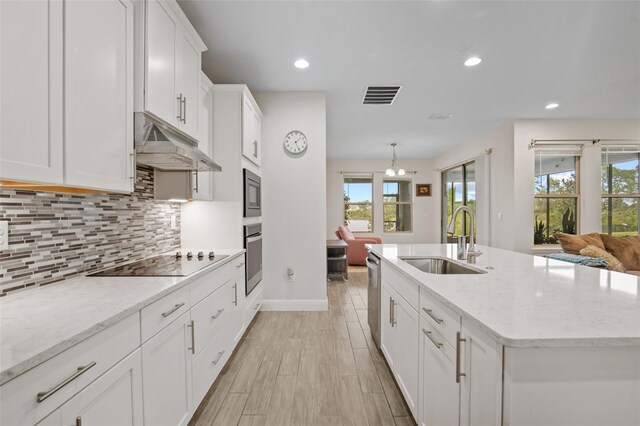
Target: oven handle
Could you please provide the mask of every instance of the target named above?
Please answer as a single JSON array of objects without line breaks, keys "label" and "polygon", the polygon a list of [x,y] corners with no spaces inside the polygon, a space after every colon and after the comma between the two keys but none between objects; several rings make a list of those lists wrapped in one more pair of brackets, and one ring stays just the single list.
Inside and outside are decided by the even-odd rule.
[{"label": "oven handle", "polygon": [[246,242],[249,243],[257,241],[262,239],[262,235],[260,234],[256,236],[246,237]]}]

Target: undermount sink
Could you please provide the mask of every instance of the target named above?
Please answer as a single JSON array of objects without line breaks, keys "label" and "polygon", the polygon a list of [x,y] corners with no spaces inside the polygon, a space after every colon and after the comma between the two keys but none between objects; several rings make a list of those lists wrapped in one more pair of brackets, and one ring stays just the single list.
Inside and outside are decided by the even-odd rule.
[{"label": "undermount sink", "polygon": [[402,260],[414,267],[424,272],[434,274],[483,274],[487,272],[478,269],[467,267],[461,264],[442,257],[398,257]]}]

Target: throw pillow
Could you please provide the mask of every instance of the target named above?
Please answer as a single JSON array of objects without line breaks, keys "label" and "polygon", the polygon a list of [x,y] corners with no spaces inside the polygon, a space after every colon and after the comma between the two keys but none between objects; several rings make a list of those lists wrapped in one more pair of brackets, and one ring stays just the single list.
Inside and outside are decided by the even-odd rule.
[{"label": "throw pillow", "polygon": [[598,247],[591,245],[586,246],[588,247],[583,248],[580,252],[581,255],[586,256],[602,259],[607,262],[607,269],[619,272],[625,272],[623,265],[617,258],[610,253]]},{"label": "throw pillow", "polygon": [[600,234],[596,233],[577,235],[568,234],[560,232],[556,232],[554,235],[559,242],[564,252],[574,254],[580,254],[580,250],[581,250],[589,245],[592,245],[605,251],[605,246],[601,238]]},{"label": "throw pillow", "polygon": [[640,270],[640,236],[634,236],[616,237],[605,234],[601,234],[601,237],[607,251],[614,255],[622,264],[627,270]]}]

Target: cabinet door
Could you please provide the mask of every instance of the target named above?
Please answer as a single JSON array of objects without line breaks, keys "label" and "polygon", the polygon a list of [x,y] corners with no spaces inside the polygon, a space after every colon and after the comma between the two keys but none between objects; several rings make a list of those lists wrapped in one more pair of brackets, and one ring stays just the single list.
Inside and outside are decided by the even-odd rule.
[{"label": "cabinet door", "polygon": [[248,99],[243,95],[242,120],[242,152],[245,157],[251,161],[257,164],[258,152],[258,144],[256,138],[256,115],[253,107]]},{"label": "cabinet door", "polygon": [[133,144],[133,3],[126,0],[108,0],[97,2],[71,0],[65,3],[65,183],[69,185],[124,192],[132,192],[135,173]]},{"label": "cabinet door", "polygon": [[63,425],[81,424],[86,425],[143,425],[141,355],[139,348],[62,406],[60,410]]},{"label": "cabinet door", "polygon": [[145,83],[146,87],[145,94],[145,109],[170,124],[178,126],[178,102],[176,98],[175,81],[175,53],[176,25],[169,14],[157,0],[148,0],[146,4],[146,44]]},{"label": "cabinet door", "polygon": [[420,347],[420,361],[419,376],[420,396],[419,425],[423,426],[430,425],[459,425],[459,417],[460,387],[455,378],[456,370],[456,350],[443,339],[425,320],[421,318]]},{"label": "cabinet door", "polygon": [[397,351],[397,334],[394,322],[394,313],[397,296],[391,287],[383,280],[381,288],[381,310],[380,314],[381,328],[380,347],[392,371],[395,370]]},{"label": "cabinet door", "polygon": [[502,378],[502,346],[472,325],[463,323],[461,337],[465,340],[460,342],[462,364],[461,371],[464,375],[461,379],[461,425],[497,425],[501,424]]},{"label": "cabinet door", "polygon": [[142,346],[144,406],[144,414],[145,424],[152,425],[186,425],[191,413],[191,343],[191,330],[188,311],[153,337]]},{"label": "cabinet door", "polygon": [[[198,124],[199,143],[198,148],[207,155],[211,156],[213,149],[212,117],[213,111],[213,86],[210,82],[207,77],[202,74],[199,95],[199,100],[200,104],[198,110],[199,117]],[[209,201],[213,201],[213,172],[203,172],[198,174],[197,179],[197,184],[194,190],[193,199],[198,200]]]},{"label": "cabinet door", "polygon": [[4,179],[59,184],[63,184],[63,62],[63,3],[57,0],[37,1],[3,0],[0,5],[0,178]]},{"label": "cabinet door", "polygon": [[395,310],[397,341],[398,348],[396,357],[397,361],[395,367],[395,375],[407,403],[415,419],[417,415],[418,395],[418,378],[417,374],[419,363],[419,323],[420,319],[419,315],[402,297],[398,297]]},{"label": "cabinet door", "polygon": [[175,96],[182,99],[181,109],[178,115],[181,117],[179,127],[186,133],[196,139],[198,139],[198,117],[199,95],[200,81],[199,52],[192,45],[188,39],[179,32],[176,41],[176,62],[175,66],[176,80],[176,92]]}]

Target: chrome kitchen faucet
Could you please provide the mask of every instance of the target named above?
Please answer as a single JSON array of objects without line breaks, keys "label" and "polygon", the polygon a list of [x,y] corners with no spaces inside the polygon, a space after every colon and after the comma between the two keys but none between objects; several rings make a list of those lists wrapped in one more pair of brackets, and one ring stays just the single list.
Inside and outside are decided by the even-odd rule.
[{"label": "chrome kitchen faucet", "polygon": [[475,219],[472,210],[465,206],[460,206],[454,210],[450,221],[447,228],[447,233],[453,236],[455,232],[455,223],[457,216],[461,211],[469,214],[470,220],[470,231],[469,246],[467,249],[466,236],[462,235],[457,237],[457,258],[460,260],[467,260],[468,263],[475,264],[478,256],[482,255],[482,252],[476,247],[474,233],[475,235]]}]

